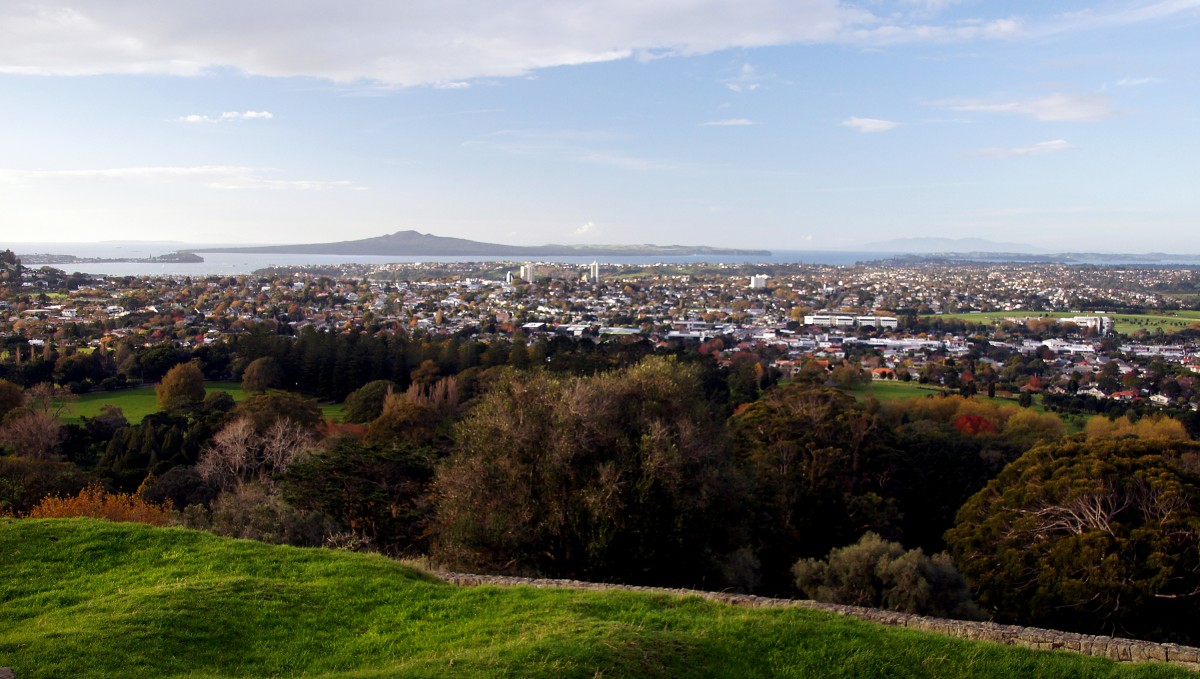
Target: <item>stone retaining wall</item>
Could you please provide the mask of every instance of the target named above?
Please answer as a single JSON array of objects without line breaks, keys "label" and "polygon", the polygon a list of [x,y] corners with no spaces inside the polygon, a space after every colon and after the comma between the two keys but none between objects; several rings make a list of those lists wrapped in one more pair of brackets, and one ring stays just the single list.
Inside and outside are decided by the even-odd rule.
[{"label": "stone retaining wall", "polygon": [[527,586],[541,588],[566,588],[584,590],[620,590],[691,596],[732,605],[754,607],[801,607],[827,611],[888,625],[931,631],[965,639],[987,641],[1042,650],[1060,650],[1107,658],[1118,662],[1163,662],[1200,672],[1200,648],[1171,644],[983,622],[942,619],[883,610],[823,603],[809,600],[780,599],[729,593],[584,582],[571,580],[541,579],[442,572],[433,572],[438,577],[459,586]]}]

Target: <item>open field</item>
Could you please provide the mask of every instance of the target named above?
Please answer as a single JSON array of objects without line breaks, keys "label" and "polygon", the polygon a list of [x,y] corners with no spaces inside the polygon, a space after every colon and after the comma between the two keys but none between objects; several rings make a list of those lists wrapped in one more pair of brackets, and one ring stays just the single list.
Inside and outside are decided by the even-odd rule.
[{"label": "open field", "polygon": [[356,677],[508,676],[533,677],[934,677],[1188,676],[1185,671],[1162,665],[1119,665],[1103,659],[962,640],[799,608],[739,608],[688,597],[633,592],[453,586],[382,557],[327,550],[280,547],[183,530],[89,520],[0,520],[0,603],[0,663],[13,667],[18,677],[185,677],[265,676]]},{"label": "open field", "polygon": [[[130,422],[137,423],[147,415],[158,411],[157,398],[153,384],[126,389],[113,391],[98,391],[80,395],[71,405],[71,410],[64,417],[75,419],[81,417],[96,417],[103,405],[110,404],[118,406]],[[238,382],[205,382],[206,392],[211,393],[221,391],[231,394],[235,401],[242,401],[246,396]],[[322,415],[327,419],[340,420],[342,409],[341,404],[321,404]]]},{"label": "open field", "polygon": [[[1113,319],[1115,331],[1120,334],[1129,334],[1141,329],[1152,332],[1160,328],[1165,332],[1178,331],[1200,322],[1200,311],[1183,310],[1154,314],[1102,314],[1107,317]],[[1089,313],[1066,312],[999,311],[997,312],[975,312],[929,315],[923,318],[949,318],[991,325],[996,324],[1007,318],[1066,318],[1083,315],[1094,315]]]}]

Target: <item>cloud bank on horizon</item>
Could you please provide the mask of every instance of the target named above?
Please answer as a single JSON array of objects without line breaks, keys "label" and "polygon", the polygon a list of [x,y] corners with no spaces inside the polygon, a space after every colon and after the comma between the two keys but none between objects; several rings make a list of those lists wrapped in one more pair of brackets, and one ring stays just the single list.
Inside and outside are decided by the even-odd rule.
[{"label": "cloud bank on horizon", "polygon": [[[1054,247],[1085,235],[1117,250],[1130,229],[1155,228],[1157,249],[1176,249],[1200,215],[1200,201],[1185,189],[1197,154],[1185,151],[1200,115],[1194,69],[1200,1],[985,3],[974,0],[714,0],[467,3],[461,0],[411,0],[401,3],[340,3],[324,0],[249,3],[229,0],[16,0],[0,7],[0,144],[13,151],[0,160],[0,227],[53,230],[67,241],[98,231],[132,237],[170,234],[192,240],[310,240],[335,231],[359,238],[408,227],[469,238],[516,232],[521,243],[545,242],[595,218],[612,240],[682,242],[781,248],[844,247],[892,236],[1013,236]],[[227,188],[300,190],[221,192]]]}]

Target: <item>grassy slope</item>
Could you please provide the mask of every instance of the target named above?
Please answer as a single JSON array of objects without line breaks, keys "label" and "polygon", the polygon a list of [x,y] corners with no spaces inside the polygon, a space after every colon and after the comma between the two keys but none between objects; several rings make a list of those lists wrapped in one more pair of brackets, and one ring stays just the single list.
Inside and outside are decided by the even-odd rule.
[{"label": "grassy slope", "polygon": [[[80,395],[78,399],[71,403],[71,410],[63,417],[74,419],[81,417],[94,417],[99,414],[102,405],[111,404],[120,407],[126,418],[133,423],[140,422],[144,416],[158,411],[157,397],[153,385],[138,387],[108,392],[104,391],[92,392]],[[206,393],[222,391],[231,394],[236,401],[242,401],[246,396],[237,382],[205,382]],[[322,404],[321,408],[324,418],[340,420],[342,404]]]},{"label": "grassy slope", "polygon": [[1119,666],[1104,660],[968,642],[800,609],[743,609],[686,598],[636,593],[452,587],[381,557],[320,550],[305,550],[218,538],[204,533],[89,520],[4,520],[0,525],[0,663],[13,667],[20,678],[60,676],[351,676],[719,677],[794,676],[1187,676],[1163,665]]}]

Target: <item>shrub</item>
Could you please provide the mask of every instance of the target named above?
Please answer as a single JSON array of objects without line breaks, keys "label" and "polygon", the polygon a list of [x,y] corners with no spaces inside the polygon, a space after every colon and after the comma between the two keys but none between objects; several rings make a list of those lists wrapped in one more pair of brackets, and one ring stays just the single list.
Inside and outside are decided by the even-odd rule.
[{"label": "shrub", "polygon": [[920,549],[906,551],[899,543],[884,540],[869,531],[856,544],[832,550],[825,560],[807,559],[797,562],[793,568],[797,585],[805,595],[822,602],[887,609],[916,614],[981,620],[982,614],[971,601],[968,587],[946,554],[928,556]]},{"label": "shrub", "polygon": [[218,535],[256,540],[264,542],[302,546],[320,546],[336,532],[332,519],[318,512],[297,509],[288,503],[267,484],[250,482],[238,485],[235,489],[223,493],[213,502],[211,514],[206,517],[200,516],[199,505],[190,512],[189,525],[200,526],[207,520],[207,529]]},{"label": "shrub", "polygon": [[74,497],[54,496],[45,498],[29,511],[29,518],[62,518],[85,517],[106,519],[111,521],[144,523],[154,525],[165,525],[173,521],[173,513],[169,505],[152,503],[135,494],[120,493],[112,494],[95,485],[85,488]]},{"label": "shrub", "polygon": [[85,485],[85,479],[75,466],[69,463],[12,456],[0,456],[0,512],[15,514],[27,512],[41,500],[49,495],[78,493]]}]

